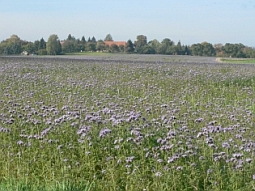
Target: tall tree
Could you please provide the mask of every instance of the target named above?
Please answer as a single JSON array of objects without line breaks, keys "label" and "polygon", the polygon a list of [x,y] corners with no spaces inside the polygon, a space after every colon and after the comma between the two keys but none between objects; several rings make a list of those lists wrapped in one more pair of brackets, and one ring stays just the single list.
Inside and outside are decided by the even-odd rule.
[{"label": "tall tree", "polygon": [[75,40],[75,37],[73,36],[70,35],[72,34],[69,34],[67,40]]},{"label": "tall tree", "polygon": [[46,43],[44,39],[42,38],[41,37],[39,44],[39,49],[46,49]]},{"label": "tall tree", "polygon": [[41,41],[37,40],[35,41],[34,42],[34,47],[36,53],[39,49],[39,46],[40,42]]},{"label": "tall tree", "polygon": [[60,54],[62,50],[60,42],[58,36],[55,34],[53,34],[49,36],[46,46],[47,53],[50,55],[55,55]]},{"label": "tall tree", "polygon": [[148,41],[148,45],[152,47],[153,50],[154,48],[155,53],[159,53],[159,49],[161,44],[160,43],[158,40],[155,39],[153,40],[149,42]]},{"label": "tall tree", "polygon": [[85,50],[91,52],[92,50],[92,52],[96,51],[96,43],[88,42],[87,44],[86,42]]},{"label": "tall tree", "polygon": [[81,41],[81,43],[85,44],[86,42],[85,38],[86,37],[82,36]]},{"label": "tall tree", "polygon": [[182,51],[182,46],[180,41],[178,41],[177,45],[175,47],[175,54],[178,55],[182,55],[183,49]]},{"label": "tall tree", "polygon": [[2,42],[1,43],[0,50],[1,48],[0,52],[3,54],[20,54],[22,51],[22,43],[24,43],[24,41],[23,41],[16,35],[12,35],[11,37],[6,40]]},{"label": "tall tree", "polygon": [[23,46],[23,50],[28,52],[28,54],[33,53],[37,52],[36,51],[34,45],[34,43],[30,42],[27,43],[27,44]]},{"label": "tall tree", "polygon": [[147,37],[143,35],[139,35],[138,34],[137,39],[134,44],[135,44],[135,49],[137,53],[142,53],[143,51],[143,47],[147,45]]},{"label": "tall tree", "polygon": [[95,37],[93,36],[91,40],[92,43],[96,43],[97,42]]},{"label": "tall tree", "polygon": [[216,44],[214,44],[214,49],[217,57],[218,56],[222,56],[223,54],[223,45],[220,43]]},{"label": "tall tree", "polygon": [[100,40],[98,40],[96,44],[96,50],[99,51],[104,51],[105,49],[105,45],[104,41]]},{"label": "tall tree", "polygon": [[174,54],[176,50],[175,51],[174,42],[168,38],[164,38],[166,39],[163,39],[158,49],[158,53],[161,54],[166,54],[170,55]]},{"label": "tall tree", "polygon": [[130,40],[128,40],[124,48],[124,50],[126,53],[130,53],[134,52],[134,46],[132,41]]},{"label": "tall tree", "polygon": [[107,34],[104,40],[105,41],[113,41],[113,39],[111,35],[112,34]]},{"label": "tall tree", "polygon": [[212,44],[207,42],[203,42],[202,44],[201,42],[203,51],[202,55],[205,56],[215,56],[216,52],[215,54],[215,50]]},{"label": "tall tree", "polygon": [[195,44],[192,44],[191,48],[190,46],[191,52],[191,54],[195,56],[202,56],[203,54],[203,48],[201,44],[199,43]]},{"label": "tall tree", "polygon": [[84,36],[82,36],[80,43],[80,47],[83,52],[85,49],[86,41]]},{"label": "tall tree", "polygon": [[46,44],[45,40],[42,38],[39,40],[41,41],[37,40],[34,42],[35,52],[36,53],[39,55],[47,55]]}]

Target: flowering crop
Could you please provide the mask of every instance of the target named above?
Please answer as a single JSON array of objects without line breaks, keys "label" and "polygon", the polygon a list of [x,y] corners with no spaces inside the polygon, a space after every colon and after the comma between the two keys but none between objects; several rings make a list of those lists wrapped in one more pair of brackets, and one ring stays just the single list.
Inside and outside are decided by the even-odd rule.
[{"label": "flowering crop", "polygon": [[0,57],[0,64],[0,168],[0,182],[4,185],[14,186],[20,183],[29,190],[59,188],[59,183],[63,184],[63,190],[69,190],[74,187],[79,190],[254,190],[255,163],[254,159],[255,149],[255,132],[254,127],[255,99],[254,95],[255,87],[255,67],[251,65],[237,65],[198,62],[170,62],[119,60],[107,60],[64,58],[52,58]]}]

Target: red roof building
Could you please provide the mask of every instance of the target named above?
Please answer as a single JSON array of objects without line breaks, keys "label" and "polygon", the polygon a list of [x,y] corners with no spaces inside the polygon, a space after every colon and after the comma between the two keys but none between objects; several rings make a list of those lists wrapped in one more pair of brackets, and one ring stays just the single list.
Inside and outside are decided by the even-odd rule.
[{"label": "red roof building", "polygon": [[123,46],[121,45],[125,46],[126,44],[126,42],[124,41],[104,41],[105,45],[111,46],[112,44],[116,44],[118,46]]}]

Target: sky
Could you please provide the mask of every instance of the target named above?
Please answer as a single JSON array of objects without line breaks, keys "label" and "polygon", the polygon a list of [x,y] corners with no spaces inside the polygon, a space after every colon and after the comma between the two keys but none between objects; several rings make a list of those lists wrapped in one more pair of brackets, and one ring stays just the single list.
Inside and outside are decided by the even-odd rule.
[{"label": "sky", "polygon": [[161,42],[165,38],[169,38],[177,43],[180,40],[182,44],[189,45],[206,41],[213,44],[222,43],[241,43],[248,46],[255,47],[255,0],[184,0],[180,1],[164,0],[93,0],[46,0],[42,1],[36,0],[0,0],[0,41],[7,39],[13,34],[18,35],[22,40],[33,41],[43,38],[47,41],[48,37],[52,34],[57,34],[60,40],[65,40],[69,33],[76,38],[80,38],[84,35],[86,40],[90,37],[94,36],[97,40],[105,38],[107,34],[111,34],[114,41],[125,41],[130,40],[135,41],[138,35],[145,35],[148,41],[155,39]]}]

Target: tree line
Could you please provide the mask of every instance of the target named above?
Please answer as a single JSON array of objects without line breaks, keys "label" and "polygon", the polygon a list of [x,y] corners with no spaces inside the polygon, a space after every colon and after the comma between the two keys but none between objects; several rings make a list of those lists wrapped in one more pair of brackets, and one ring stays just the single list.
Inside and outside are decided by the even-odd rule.
[{"label": "tree line", "polygon": [[124,45],[117,45],[113,43],[109,46],[105,41],[113,41],[111,34],[106,35],[105,40],[98,40],[93,36],[92,38],[88,37],[87,41],[83,35],[81,39],[73,37],[70,33],[65,40],[61,41],[56,34],[51,34],[48,39],[47,42],[42,38],[33,42],[22,40],[16,35],[12,35],[9,39],[3,40],[0,44],[0,54],[10,55],[15,54],[22,54],[20,53],[43,55],[55,55],[78,52],[95,52],[126,53],[149,54],[181,55],[206,56],[234,57],[239,58],[255,58],[255,48],[249,47],[244,45],[240,43],[232,44],[234,43],[218,44],[213,44],[206,42],[199,43],[190,45],[182,45],[180,41],[176,43],[169,38],[165,38],[160,42],[156,39],[147,42],[147,37],[144,35],[138,35],[135,41],[128,40]]}]

